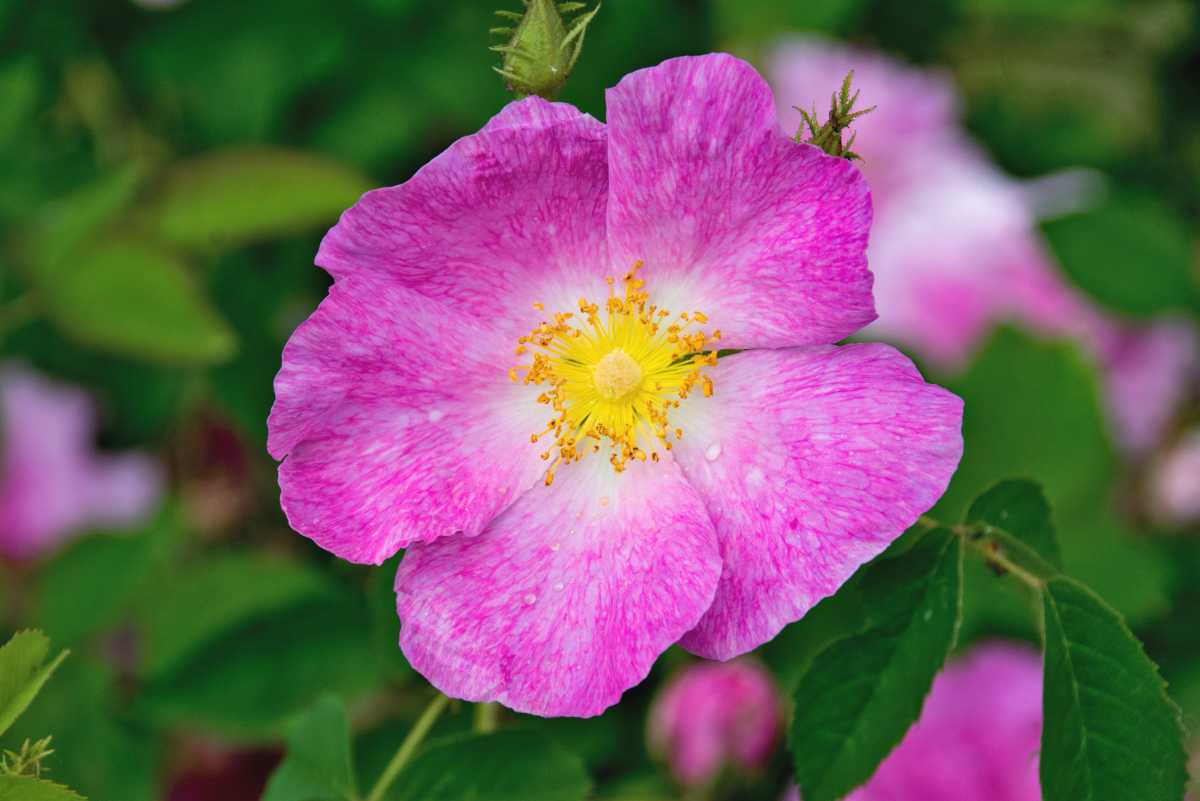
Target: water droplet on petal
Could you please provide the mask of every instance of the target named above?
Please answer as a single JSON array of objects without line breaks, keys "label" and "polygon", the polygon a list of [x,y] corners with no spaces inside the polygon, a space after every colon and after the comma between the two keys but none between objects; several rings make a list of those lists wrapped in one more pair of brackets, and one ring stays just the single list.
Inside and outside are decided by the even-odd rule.
[{"label": "water droplet on petal", "polygon": [[554,543],[553,543],[549,546],[551,551],[555,551],[556,552],[560,549],[561,545],[560,543],[556,542]]},{"label": "water droplet on petal", "polygon": [[722,450],[720,443],[714,442],[708,446],[704,454],[707,461],[712,462],[718,459],[721,454]]},{"label": "water droplet on petal", "polygon": [[534,604],[537,600],[537,596],[531,593],[524,596],[524,603],[528,605]]},{"label": "water droplet on petal", "polygon": [[563,582],[557,582],[554,586],[554,590],[559,591],[563,591],[564,587],[565,586]]}]

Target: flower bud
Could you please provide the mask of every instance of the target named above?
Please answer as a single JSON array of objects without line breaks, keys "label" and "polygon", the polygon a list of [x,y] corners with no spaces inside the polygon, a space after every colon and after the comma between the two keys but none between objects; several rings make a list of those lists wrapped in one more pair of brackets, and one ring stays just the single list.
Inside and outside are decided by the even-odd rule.
[{"label": "flower bud", "polygon": [[505,79],[510,90],[520,97],[536,94],[550,99],[563,87],[580,54],[587,26],[599,10],[599,6],[568,21],[563,16],[585,9],[582,2],[556,2],[552,0],[524,0],[526,7],[523,13],[499,11],[495,14],[514,21],[515,27],[493,28],[491,32],[510,37],[507,43],[490,48],[503,56],[502,66],[494,68]]},{"label": "flower bud", "polygon": [[726,766],[750,772],[763,768],[770,758],[782,725],[782,710],[772,679],[763,667],[750,660],[726,663],[703,663],[688,667],[673,679],[659,696],[650,712],[648,734],[651,750],[666,759],[675,778],[683,785],[696,786],[712,782]]}]

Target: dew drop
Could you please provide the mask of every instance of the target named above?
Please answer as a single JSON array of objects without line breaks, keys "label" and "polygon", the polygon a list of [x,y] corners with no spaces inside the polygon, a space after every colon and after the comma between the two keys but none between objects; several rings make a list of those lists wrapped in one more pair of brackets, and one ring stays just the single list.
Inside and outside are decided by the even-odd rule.
[{"label": "dew drop", "polygon": [[561,545],[558,541],[550,545],[550,550],[556,552],[560,549]]},{"label": "dew drop", "polygon": [[928,622],[932,618],[933,610],[931,609],[926,609],[923,614],[924,621]]},{"label": "dew drop", "polygon": [[720,443],[714,442],[708,446],[704,454],[707,461],[712,462],[716,461],[720,457],[722,450]]},{"label": "dew drop", "polygon": [[429,422],[436,423],[444,417],[444,411],[437,409],[432,409],[427,412],[427,418]]},{"label": "dew drop", "polygon": [[554,590],[557,591],[561,591],[563,590],[565,586],[563,582],[557,582],[554,586]]},{"label": "dew drop", "polygon": [[537,596],[531,593],[524,596],[524,603],[527,605],[531,605],[537,602]]}]

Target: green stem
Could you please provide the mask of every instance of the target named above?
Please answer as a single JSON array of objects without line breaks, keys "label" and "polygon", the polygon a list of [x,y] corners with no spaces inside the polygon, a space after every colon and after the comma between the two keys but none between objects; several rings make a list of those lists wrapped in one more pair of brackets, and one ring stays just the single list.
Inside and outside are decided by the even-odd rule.
[{"label": "green stem", "polygon": [[367,796],[366,801],[380,801],[401,771],[412,758],[415,752],[451,699],[440,693],[429,704],[401,744]]},{"label": "green stem", "polygon": [[475,705],[474,727],[474,731],[480,734],[490,734],[498,728],[499,706],[495,703],[481,703]]},{"label": "green stem", "polygon": [[966,546],[977,554],[988,564],[1006,574],[1010,574],[1032,589],[1040,591],[1044,585],[1044,580],[1040,577],[1012,561],[987,535],[986,529],[972,524],[946,525],[927,515],[923,515],[918,519],[917,524],[930,529],[937,528],[946,528],[961,538]]}]

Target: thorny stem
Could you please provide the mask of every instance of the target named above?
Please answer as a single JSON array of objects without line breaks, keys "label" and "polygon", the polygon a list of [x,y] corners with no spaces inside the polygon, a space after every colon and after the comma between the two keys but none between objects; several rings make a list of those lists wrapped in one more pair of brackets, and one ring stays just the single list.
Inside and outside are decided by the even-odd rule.
[{"label": "thorny stem", "polygon": [[380,801],[401,771],[412,758],[415,752],[449,702],[450,698],[438,692],[409,732],[367,796],[366,801]]}]

